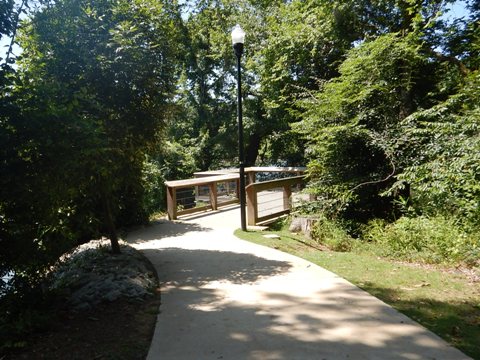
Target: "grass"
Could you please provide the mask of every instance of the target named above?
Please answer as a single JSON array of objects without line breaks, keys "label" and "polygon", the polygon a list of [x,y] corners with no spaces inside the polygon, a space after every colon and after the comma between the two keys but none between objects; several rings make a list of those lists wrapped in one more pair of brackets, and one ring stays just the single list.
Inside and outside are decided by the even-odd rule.
[{"label": "grass", "polygon": [[[318,244],[299,235],[295,235],[285,230],[262,232],[244,232],[237,230],[235,234],[239,238],[286,252],[308,260],[337,274],[385,302],[429,329],[474,359],[480,359],[480,284],[472,282],[463,274],[443,268],[438,268],[393,262],[368,253],[348,252],[335,252],[322,248]],[[262,237],[269,232],[281,237],[274,239]]]}]

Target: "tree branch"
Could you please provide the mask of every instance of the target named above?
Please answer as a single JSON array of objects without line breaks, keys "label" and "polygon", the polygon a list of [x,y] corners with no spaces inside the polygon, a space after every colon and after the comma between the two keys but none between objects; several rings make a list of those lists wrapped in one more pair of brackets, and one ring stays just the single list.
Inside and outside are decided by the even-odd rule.
[{"label": "tree branch", "polygon": [[353,188],[349,190],[352,192],[362,186],[368,185],[377,184],[387,181],[395,175],[396,169],[395,165],[393,161],[394,160],[389,159],[392,167],[392,172],[385,178],[380,180],[372,181],[365,182],[357,185]]},{"label": "tree branch", "polygon": [[432,49],[427,49],[427,53],[435,58],[440,61],[444,61],[448,62],[457,66],[462,74],[463,76],[468,75],[469,71],[469,70],[463,63],[463,62],[453,56],[446,55],[436,51]]},{"label": "tree branch", "polygon": [[9,46],[6,56],[5,63],[8,64],[10,59],[10,55],[13,54],[13,48],[15,41],[17,31],[19,22],[20,20],[20,16],[24,8],[27,4],[27,0],[23,0],[18,8],[18,9],[15,17],[11,40]]}]

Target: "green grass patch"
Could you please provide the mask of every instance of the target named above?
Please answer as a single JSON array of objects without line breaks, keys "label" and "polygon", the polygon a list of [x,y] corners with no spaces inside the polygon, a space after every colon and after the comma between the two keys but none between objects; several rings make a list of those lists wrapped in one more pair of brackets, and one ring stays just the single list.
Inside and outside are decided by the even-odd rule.
[{"label": "green grass patch", "polygon": [[[370,293],[421,324],[435,333],[457,348],[475,359],[480,359],[480,284],[471,282],[465,275],[442,268],[427,266],[397,263],[368,253],[336,252],[327,250],[316,243],[301,236],[292,234],[285,230],[266,232],[244,232],[238,230],[234,233],[239,238],[286,252],[305,259],[337,274]],[[270,239],[262,236],[269,233],[280,235],[279,239]]]}]

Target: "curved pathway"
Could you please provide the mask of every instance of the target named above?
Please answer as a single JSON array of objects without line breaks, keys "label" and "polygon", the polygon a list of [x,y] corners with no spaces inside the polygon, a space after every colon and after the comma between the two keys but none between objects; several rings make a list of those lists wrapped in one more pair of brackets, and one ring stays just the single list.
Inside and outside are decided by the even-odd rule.
[{"label": "curved pathway", "polygon": [[313,264],[288,254],[241,240],[233,236],[233,229],[239,228],[239,211],[237,206],[229,210],[201,216],[178,222],[160,221],[153,225],[129,234],[128,239],[150,259],[160,278],[162,302],[153,339],[147,359],[184,360],[207,360],[214,359],[237,360],[380,359],[441,359],[462,360],[468,357],[410,319],[340,277]]}]

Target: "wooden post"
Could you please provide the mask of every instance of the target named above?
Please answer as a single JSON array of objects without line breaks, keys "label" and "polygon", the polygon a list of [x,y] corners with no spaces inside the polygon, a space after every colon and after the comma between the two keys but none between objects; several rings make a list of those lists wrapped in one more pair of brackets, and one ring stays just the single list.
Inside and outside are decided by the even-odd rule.
[{"label": "wooden post", "polygon": [[249,226],[255,226],[257,222],[258,216],[257,195],[255,187],[251,184],[246,188],[247,202],[247,213],[248,219],[247,221]]},{"label": "wooden post", "polygon": [[248,174],[248,184],[252,184],[256,182],[256,172],[254,171],[249,171]]},{"label": "wooden post", "polygon": [[290,210],[291,206],[290,199],[292,193],[291,186],[289,185],[287,185],[283,187],[283,206],[284,210]]},{"label": "wooden post", "polygon": [[217,210],[217,184],[216,182],[212,182],[214,183],[209,184],[209,188],[210,194],[209,193],[212,210]]},{"label": "wooden post", "polygon": [[176,196],[176,188],[167,186],[167,208],[168,216],[169,220],[173,220],[177,219],[177,206],[176,201],[177,203]]}]

